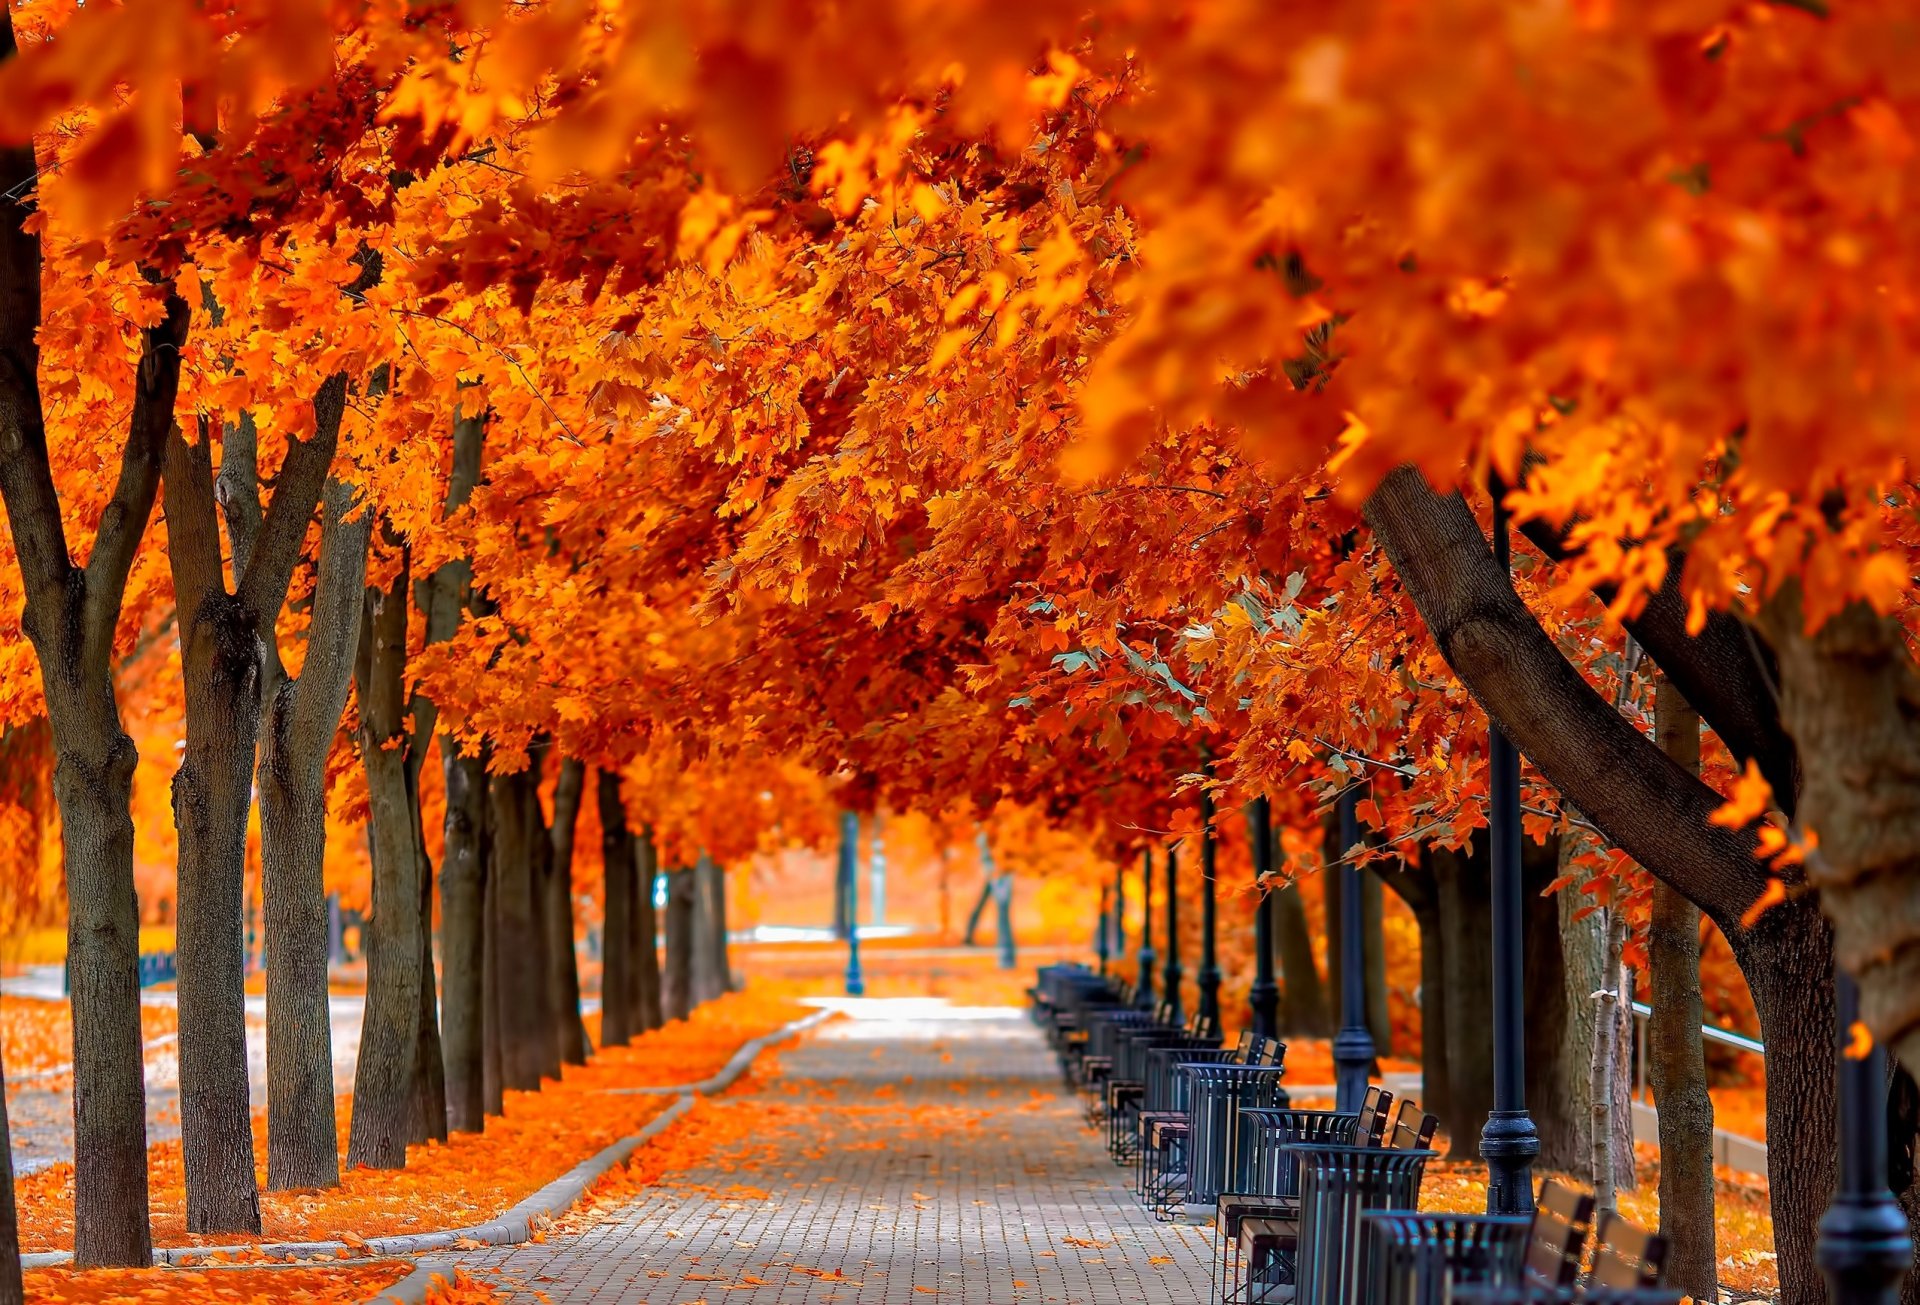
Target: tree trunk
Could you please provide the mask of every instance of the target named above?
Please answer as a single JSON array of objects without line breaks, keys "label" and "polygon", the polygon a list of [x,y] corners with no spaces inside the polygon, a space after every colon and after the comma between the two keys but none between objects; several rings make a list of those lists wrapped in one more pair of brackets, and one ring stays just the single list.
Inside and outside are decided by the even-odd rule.
[{"label": "tree trunk", "polygon": [[409,576],[403,549],[400,569],[388,591],[368,590],[356,675],[360,716],[360,750],[367,777],[372,854],[372,916],[366,927],[368,981],[362,1037],[357,1060],[347,1165],[387,1169],[404,1167],[415,1111],[415,1068],[421,1012],[421,939],[419,863],[404,748],[395,745],[406,733],[404,683]]},{"label": "tree trunk", "polygon": [[[1592,899],[1570,887],[1552,896],[1555,930],[1562,956],[1561,974],[1551,995],[1538,984],[1529,985],[1529,1027],[1540,1027],[1550,1038],[1538,1047],[1543,1067],[1550,1066],[1551,1085],[1542,1084],[1542,1092],[1555,1092],[1567,1107],[1561,1114],[1566,1126],[1541,1130],[1542,1149],[1538,1164],[1576,1174],[1590,1170],[1593,1104],[1591,1093],[1593,1051],[1596,1033],[1594,992],[1602,986],[1605,966],[1604,922],[1598,912],[1575,918]],[[1558,1018],[1536,1026],[1533,1005],[1537,995],[1551,1001]],[[1569,859],[1580,851],[1579,839],[1569,837],[1562,839],[1563,856]],[[1529,1101],[1545,1098],[1537,1094],[1530,1074]]]},{"label": "tree trunk", "polygon": [[531,908],[531,921],[528,984],[520,1017],[528,1040],[530,1057],[539,1065],[535,1089],[546,1079],[560,1079],[562,1034],[554,1015],[558,1003],[553,980],[554,963],[550,955],[549,899],[553,860],[551,836],[539,790],[544,766],[545,744],[536,744],[531,770],[521,793],[527,812],[529,864],[527,874]]},{"label": "tree trunk", "polygon": [[1329,1036],[1327,990],[1314,957],[1309,920],[1300,889],[1290,883],[1272,894],[1276,959],[1282,982],[1280,1017],[1282,1031],[1292,1035],[1312,1037]]},{"label": "tree trunk", "polygon": [[1421,967],[1420,991],[1422,1088],[1420,1100],[1426,1110],[1442,1121],[1450,1136],[1460,1131],[1462,1123],[1453,1103],[1447,1053],[1448,1008],[1445,967],[1446,939],[1442,926],[1436,878],[1432,866],[1432,848],[1422,845],[1417,864],[1405,866],[1384,879],[1412,910],[1418,927]]},{"label": "tree trunk", "polygon": [[1589,1090],[1592,1118],[1589,1181],[1594,1190],[1597,1211],[1616,1210],[1616,1170],[1614,1150],[1615,1108],[1613,1085],[1617,1073],[1616,1060],[1618,1049],[1618,1010],[1621,961],[1627,930],[1624,913],[1616,906],[1604,912],[1606,936],[1602,985],[1593,995],[1596,1010]]},{"label": "tree trunk", "polygon": [[485,1013],[487,783],[485,754],[462,757],[450,736],[442,734],[441,743],[446,789],[445,841],[440,876],[444,992],[442,1053],[445,1069],[448,1124],[452,1132],[482,1132],[486,1110],[485,1073]]},{"label": "tree trunk", "polygon": [[410,1143],[445,1142],[448,1136],[448,1112],[433,950],[433,874],[418,825],[421,817],[417,782],[410,785],[409,796],[416,828],[417,877],[421,888],[419,926],[420,984]]},{"label": "tree trunk", "polygon": [[627,824],[617,772],[602,769],[598,774],[598,799],[603,841],[603,949],[601,1046],[625,1046],[637,1030],[633,973],[637,940],[635,935],[636,843]]},{"label": "tree trunk", "polygon": [[665,926],[666,963],[663,975],[663,1014],[666,1021],[684,1020],[690,1014],[694,996],[693,960],[696,906],[692,871],[683,868],[670,870],[666,875],[668,885]]},{"label": "tree trunk", "polygon": [[663,1011],[663,981],[659,951],[658,926],[654,885],[658,870],[657,848],[650,828],[645,828],[635,842],[635,883],[630,933],[634,958],[629,975],[630,1001],[637,1011],[636,1032],[659,1029],[665,1022]]},{"label": "tree trunk", "polygon": [[[733,990],[734,984],[730,956],[730,937],[727,895],[728,885],[726,868],[708,858],[707,863],[709,895],[710,900],[709,923],[713,937],[712,954],[715,970],[716,995],[723,995]],[[873,855],[884,858],[884,853],[876,850]]]},{"label": "tree trunk", "polygon": [[716,982],[717,962],[714,951],[710,865],[710,860],[703,851],[689,873],[693,902],[690,970],[691,974],[691,992],[690,1005],[696,1007],[715,999],[720,993]]},{"label": "tree trunk", "polygon": [[497,1117],[503,1113],[507,1066],[504,1048],[503,1001],[501,986],[500,933],[502,863],[498,832],[494,827],[494,807],[489,794],[486,837],[482,845],[485,852],[484,889],[481,905],[483,933],[483,956],[481,978],[482,1030],[482,1085],[484,1114]]},{"label": "tree trunk", "polygon": [[0,1305],[25,1305],[11,1151],[10,1130],[4,1091],[4,1073],[0,1071]]},{"label": "tree trunk", "polygon": [[492,870],[489,893],[496,911],[497,1013],[502,1086],[507,1089],[536,1091],[550,1066],[557,1071],[557,1046],[552,1033],[537,888],[537,856],[547,845],[548,835],[540,816],[535,770],[492,776]]},{"label": "tree trunk", "polygon": [[[1700,912],[1666,884],[1654,883],[1648,941],[1651,1015],[1647,1040],[1648,1069],[1658,1115],[1660,1233],[1668,1241],[1667,1282],[1702,1301],[1718,1299],[1713,1158],[1714,1108],[1708,1087],[1702,1028],[1704,1012],[1700,988]],[[1697,774],[1700,754],[1700,718],[1665,676],[1655,678],[1656,735],[1661,749],[1684,768]]]},{"label": "tree trunk", "polygon": [[575,831],[584,788],[585,766],[578,759],[568,758],[562,761],[556,786],[550,845],[550,869],[546,882],[546,946],[550,971],[550,994],[553,999],[553,1021],[562,1062],[585,1065],[590,1048],[581,1014],[580,985],[574,939],[572,876]]},{"label": "tree trunk", "polygon": [[1443,948],[1446,1053],[1452,1116],[1446,1119],[1452,1145],[1450,1153],[1456,1159],[1477,1159],[1480,1133],[1493,1106],[1492,981],[1490,949],[1480,941],[1491,937],[1491,904],[1489,871],[1484,855],[1476,858],[1469,851],[1434,848],[1429,854],[1435,877],[1442,934],[1463,944]]},{"label": "tree trunk", "polygon": [[278,682],[264,721],[257,780],[261,812],[262,887],[266,946],[272,962],[267,973],[268,1185],[273,1191],[338,1186],[339,1169],[328,986],[334,910],[323,886],[326,839],[326,759],[344,707],[358,643],[371,512],[362,511],[351,521],[355,492],[343,481],[330,481],[326,493],[319,567],[307,651],[299,678]]}]

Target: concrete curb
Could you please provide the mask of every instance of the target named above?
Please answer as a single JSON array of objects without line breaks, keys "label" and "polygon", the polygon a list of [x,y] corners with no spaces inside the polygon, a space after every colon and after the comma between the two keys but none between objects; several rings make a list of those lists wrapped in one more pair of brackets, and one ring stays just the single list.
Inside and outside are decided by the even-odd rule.
[{"label": "concrete curb", "polygon": [[[744,1043],[720,1071],[695,1083],[634,1091],[678,1095],[678,1099],[635,1134],[614,1143],[574,1167],[494,1220],[459,1229],[371,1238],[356,1247],[340,1241],[155,1248],[154,1263],[182,1267],[218,1253],[334,1260],[345,1250],[355,1259],[400,1257],[444,1249],[466,1240],[492,1245],[509,1245],[527,1241],[538,1222],[556,1216],[576,1203],[592,1183],[628,1158],[687,1112],[697,1097],[722,1092],[740,1078],[763,1051],[813,1028],[833,1015],[822,1010]],[[425,1299],[434,1275],[422,1268],[367,1304],[391,1301],[411,1305]],[[26,1254],[20,1258],[24,1269],[59,1266],[71,1262],[71,1251]],[[419,1295],[395,1295],[417,1291]]]}]

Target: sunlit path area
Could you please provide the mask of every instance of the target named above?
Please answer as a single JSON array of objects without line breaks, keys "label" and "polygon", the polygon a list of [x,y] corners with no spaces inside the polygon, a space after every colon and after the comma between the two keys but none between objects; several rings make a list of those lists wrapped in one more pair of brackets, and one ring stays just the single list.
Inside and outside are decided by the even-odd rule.
[{"label": "sunlit path area", "polygon": [[830,1301],[869,1305],[943,1297],[957,1302],[1114,1305],[1151,1300],[1196,1305],[1207,1299],[1207,1241],[1197,1227],[1155,1222],[1133,1198],[1125,1175],[1080,1123],[1077,1101],[1062,1095],[1058,1069],[1045,1042],[1020,1008],[955,1006],[942,999],[895,998],[831,1002],[841,1016],[780,1056],[777,1077],[706,1106],[688,1131],[713,1134],[712,1151],[684,1169],[671,1169],[637,1200],[596,1208],[582,1232],[556,1231],[542,1244],[464,1256],[456,1262],[524,1302],[638,1302],[668,1305],[717,1300],[759,1305]]}]

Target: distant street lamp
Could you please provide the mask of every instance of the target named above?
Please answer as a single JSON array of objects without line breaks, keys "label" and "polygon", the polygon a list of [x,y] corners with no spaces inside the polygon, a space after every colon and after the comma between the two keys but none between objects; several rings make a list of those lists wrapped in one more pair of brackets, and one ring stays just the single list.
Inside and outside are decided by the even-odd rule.
[{"label": "distant street lamp", "polygon": [[848,961],[845,977],[845,991],[848,996],[864,996],[864,984],[859,956],[857,867],[860,824],[858,815],[850,810],[842,814],[842,837],[838,878],[845,908],[844,917],[847,921]]},{"label": "distant street lamp", "polygon": [[1257,885],[1259,893],[1254,917],[1255,977],[1249,992],[1253,1031],[1257,1036],[1273,1038],[1278,1036],[1279,990],[1274,971],[1272,932],[1272,900],[1268,885],[1273,868],[1270,800],[1262,794],[1247,805],[1247,818]]},{"label": "distant street lamp", "polygon": [[1137,987],[1137,1004],[1140,1009],[1151,1010],[1155,1003],[1155,976],[1153,967],[1157,959],[1152,942],[1153,878],[1151,845],[1143,849],[1142,870],[1142,922],[1141,941],[1137,963],[1140,978]]}]

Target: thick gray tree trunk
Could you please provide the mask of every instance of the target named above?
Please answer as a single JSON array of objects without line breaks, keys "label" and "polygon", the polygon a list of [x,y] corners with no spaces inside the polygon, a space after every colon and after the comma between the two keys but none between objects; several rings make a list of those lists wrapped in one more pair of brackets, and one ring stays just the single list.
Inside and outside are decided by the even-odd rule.
[{"label": "thick gray tree trunk", "polygon": [[639,1029],[634,976],[638,940],[635,934],[636,846],[627,822],[617,772],[602,769],[597,776],[597,794],[602,833],[603,881],[603,945],[601,1046],[625,1046]]},{"label": "thick gray tree trunk", "polygon": [[667,872],[667,896],[665,926],[666,962],[662,982],[663,1014],[666,1021],[683,1020],[690,1014],[694,1000],[694,938],[696,931],[696,912],[694,876],[691,870],[678,868]]},{"label": "thick gray tree trunk", "polygon": [[[16,201],[0,207],[0,485],[25,597],[22,624],[39,664],[56,757],[54,792],[62,822],[74,1036],[75,1257],[81,1267],[150,1263],[144,1081],[138,995],[138,920],[133,875],[132,779],[138,756],[120,721],[113,677],[113,643],[130,569],[152,514],[172,417],[190,309],[178,295],[168,293],[161,321],[144,330],[127,437],[116,481],[84,567],[74,563],[50,461],[38,383],[41,262],[40,235],[25,226],[33,206]],[[30,194],[39,170],[31,142],[0,147],[0,194]],[[11,10],[0,21],[0,66],[16,56]]]},{"label": "thick gray tree trunk", "polygon": [[[1648,945],[1652,1013],[1647,1036],[1648,1068],[1659,1118],[1659,1180],[1660,1232],[1668,1241],[1667,1282],[1700,1300],[1718,1299],[1713,1158],[1714,1108],[1708,1085],[1702,1028],[1704,1013],[1700,987],[1700,911],[1666,883],[1654,883]],[[1655,679],[1656,737],[1663,752],[1691,773],[1699,772],[1701,719],[1666,676]]]},{"label": "thick gray tree trunk", "polygon": [[[1783,1301],[1790,1305],[1823,1303],[1826,1289],[1813,1257],[1815,1226],[1833,1186],[1837,1147],[1830,1029],[1834,1020],[1831,937],[1815,906],[1802,897],[1774,908],[1749,925],[1742,918],[1766,888],[1766,870],[1754,857],[1755,835],[1714,826],[1709,818],[1722,798],[1659,751],[1586,682],[1521,603],[1461,496],[1438,494],[1410,467],[1386,476],[1365,504],[1365,514],[1443,655],[1485,710],[1533,764],[1622,850],[1697,904],[1720,927],[1749,983],[1769,1050],[1769,1176]],[[1684,643],[1651,634],[1642,640],[1661,668],[1672,672],[1686,657]],[[1681,685],[1697,707],[1707,709],[1690,684]]]},{"label": "thick gray tree trunk", "polygon": [[585,1065],[590,1049],[580,1009],[580,985],[573,927],[572,867],[577,820],[584,790],[585,766],[579,759],[567,758],[562,761],[556,785],[550,843],[550,867],[546,879],[546,947],[549,965],[549,989],[553,1004],[552,1017],[560,1060],[566,1063]]},{"label": "thick gray tree trunk", "polygon": [[367,775],[372,855],[373,913],[367,928],[368,982],[362,1038],[357,1061],[347,1164],[375,1168],[404,1168],[406,1146],[415,1122],[415,1061],[418,1049],[421,994],[420,869],[405,750],[408,704],[404,684],[409,578],[405,549],[390,588],[366,590],[361,643],[356,666],[360,720],[360,750]]},{"label": "thick gray tree trunk", "polygon": [[268,1188],[276,1190],[337,1186],[339,1175],[328,987],[329,912],[323,872],[326,843],[326,758],[345,703],[361,629],[360,615],[372,514],[344,481],[332,480],[326,488],[319,565],[308,644],[300,677],[277,681],[263,724],[258,775],[261,810],[265,942],[271,963],[267,971]]},{"label": "thick gray tree trunk", "polygon": [[557,1044],[553,1036],[539,886],[549,835],[539,807],[537,755],[528,770],[492,777],[490,895],[495,911],[497,978],[494,989],[502,1086],[507,1089],[538,1090],[543,1075],[558,1070]]},{"label": "thick gray tree trunk", "polygon": [[718,978],[718,959],[715,953],[712,917],[713,905],[711,889],[710,860],[703,851],[687,874],[692,898],[690,979],[691,985],[690,1007],[696,1007],[714,999],[722,993]]},{"label": "thick gray tree trunk", "polygon": [[657,848],[651,828],[643,828],[635,843],[636,884],[634,893],[631,931],[635,958],[630,974],[630,998],[638,1010],[636,1031],[659,1029],[665,1022],[663,1011],[663,987],[654,886],[658,871]]},{"label": "thick gray tree trunk", "polygon": [[449,1127],[454,1132],[481,1132],[486,1112],[485,1073],[485,985],[488,807],[485,753],[471,757],[459,756],[451,739],[443,734],[441,741],[447,796],[443,860],[440,872],[444,982],[443,1048]]}]

